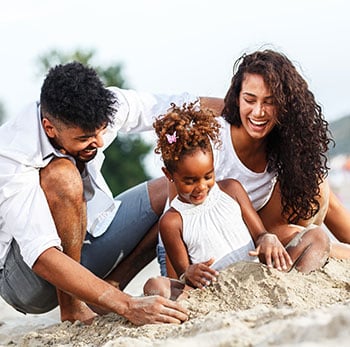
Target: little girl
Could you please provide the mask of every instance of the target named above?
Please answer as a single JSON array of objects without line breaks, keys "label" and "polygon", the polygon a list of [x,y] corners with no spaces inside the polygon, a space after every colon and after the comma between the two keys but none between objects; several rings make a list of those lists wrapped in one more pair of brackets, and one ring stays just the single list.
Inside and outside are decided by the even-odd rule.
[{"label": "little girl", "polygon": [[[217,280],[218,271],[234,262],[245,260],[257,261],[257,256],[270,267],[286,270],[292,266],[291,258],[276,236],[267,232],[241,184],[237,180],[229,179],[216,183],[215,179],[212,147],[211,142],[216,146],[220,145],[219,136],[219,124],[211,112],[195,109],[195,105],[191,104],[181,108],[174,105],[168,113],[155,121],[154,126],[158,139],[156,153],[161,154],[164,164],[163,171],[168,180],[174,184],[177,195],[170,204],[170,208],[164,213],[159,223],[159,230],[169,259],[176,272],[178,279],[192,287],[201,288]],[[174,284],[169,278],[159,277],[148,280],[143,290],[146,295],[158,293],[170,298]]]}]

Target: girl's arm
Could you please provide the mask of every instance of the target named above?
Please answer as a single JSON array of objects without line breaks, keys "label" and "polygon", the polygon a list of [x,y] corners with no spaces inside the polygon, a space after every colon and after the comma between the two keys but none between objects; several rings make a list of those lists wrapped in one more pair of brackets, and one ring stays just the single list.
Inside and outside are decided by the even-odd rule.
[{"label": "girl's arm", "polygon": [[177,275],[177,278],[184,273],[187,268],[190,264],[189,258],[186,247],[183,241],[182,236],[182,219],[180,215],[177,211],[172,208],[170,208],[161,218],[159,222],[159,229],[164,246],[168,257]]},{"label": "girl's arm", "polygon": [[191,264],[187,249],[182,237],[182,219],[179,213],[172,208],[170,208],[163,216],[160,221],[159,228],[164,245],[168,258],[176,272],[177,278],[193,287],[202,288],[212,282],[217,280],[218,272],[210,267],[213,263],[215,259],[211,259],[197,264]]},{"label": "girl's arm", "polygon": [[273,266],[279,270],[284,270],[290,267],[293,263],[288,253],[279,240],[276,235],[267,232],[262,221],[253,206],[243,186],[237,181],[232,179],[228,179],[218,183],[221,189],[237,201],[240,206],[242,214],[242,217],[253,239],[257,250],[250,252],[250,255],[255,256],[259,256],[260,260],[267,264],[270,267],[274,267]]}]

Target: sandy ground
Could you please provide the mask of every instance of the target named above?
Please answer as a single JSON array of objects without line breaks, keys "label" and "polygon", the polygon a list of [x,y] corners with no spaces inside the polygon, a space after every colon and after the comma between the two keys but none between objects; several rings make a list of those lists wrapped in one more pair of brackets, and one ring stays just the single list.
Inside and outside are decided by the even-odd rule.
[{"label": "sandy ground", "polygon": [[[304,347],[319,346],[344,346],[348,344],[350,332],[350,262],[331,260],[323,269],[307,275],[299,273],[294,270],[288,273],[282,273],[260,264],[243,262],[235,264],[221,273],[218,282],[204,290],[194,290],[183,303],[191,312],[190,320],[181,325],[148,325],[141,327],[135,327],[117,315],[112,314],[96,319],[90,327],[78,323],[58,323],[57,312],[53,311],[44,317],[23,317],[16,331],[2,317],[1,335],[3,345],[34,346],[146,346],[198,346],[202,347],[229,346],[300,346]],[[158,269],[154,262],[143,275],[145,279]],[[138,289],[127,288],[137,294]],[[143,283],[143,279],[139,277],[138,281]],[[13,319],[19,324],[19,318]],[[135,288],[139,285],[134,280]]]},{"label": "sandy ground", "polygon": [[[184,303],[191,311],[191,320],[181,325],[149,325],[142,327],[132,326],[116,315],[112,314],[99,318],[89,327],[80,324],[60,323],[58,309],[43,315],[24,315],[14,310],[0,299],[0,346],[96,346],[115,347],[119,346],[176,347],[187,346],[196,347],[251,346],[262,347],[269,346],[296,347],[336,347],[349,345],[350,333],[350,261],[331,261],[323,269],[307,276],[293,271],[289,273],[281,273],[275,270],[270,270],[260,264],[239,263],[222,272],[218,283],[203,291],[194,291]],[[141,289],[146,279],[159,273],[158,264],[154,261],[135,278],[125,290],[132,295],[141,295]],[[346,177],[336,186],[333,181],[333,189],[350,210],[350,177]]]},{"label": "sandy ground", "polygon": [[[50,326],[60,323],[59,311],[56,309],[43,315],[31,315],[33,314],[23,315],[22,313],[18,312],[11,307],[0,297],[0,346],[17,345],[18,339],[26,333]],[[159,275],[159,270],[158,263],[154,259],[143,271],[139,273],[127,287],[125,291],[132,295],[139,296],[142,292],[142,286],[149,277]]]}]

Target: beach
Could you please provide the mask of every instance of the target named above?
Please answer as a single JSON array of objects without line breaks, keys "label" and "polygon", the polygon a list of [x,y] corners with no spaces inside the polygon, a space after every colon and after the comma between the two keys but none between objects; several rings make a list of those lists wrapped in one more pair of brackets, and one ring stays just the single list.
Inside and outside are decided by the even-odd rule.
[{"label": "beach", "polygon": [[[31,314],[25,315],[17,311],[10,306],[0,297],[0,346],[17,345],[20,337],[32,331],[59,324],[60,320],[59,312],[58,308],[44,314],[38,315]],[[131,295],[141,295],[142,287],[146,280],[150,277],[159,275],[159,267],[157,261],[154,260],[132,280],[125,290],[125,291]]]},{"label": "beach", "polygon": [[[22,321],[15,319],[19,324],[15,329],[1,318],[0,335],[2,346],[103,346],[107,347],[120,346],[150,347],[155,346],[198,346],[202,347],[229,346],[333,346],[346,345],[350,336],[349,326],[350,322],[350,262],[331,259],[324,268],[306,275],[293,270],[287,273],[268,268],[264,265],[257,263],[239,262],[221,272],[218,281],[204,290],[193,290],[182,303],[191,312],[189,321],[180,324],[134,326],[116,314],[110,314],[97,318],[89,327],[81,323],[60,323],[57,309],[44,316],[22,317]],[[137,296],[146,277],[158,272],[157,265],[154,261],[127,289]],[[3,318],[3,304],[1,304],[1,316]]]},{"label": "beach", "polygon": [[[219,281],[203,291],[192,291],[189,298],[182,303],[191,311],[190,320],[180,325],[148,325],[141,327],[135,327],[117,315],[113,314],[97,318],[90,327],[79,323],[61,323],[58,309],[42,315],[24,315],[14,310],[0,298],[0,346],[17,346],[26,347],[49,346],[90,346],[119,347],[127,346],[144,347],[179,347],[184,346],[197,347],[222,347],[226,346],[249,347],[281,346],[286,347],[336,347],[348,345],[350,334],[350,260],[344,261],[330,259],[324,268],[307,275],[294,271],[284,273],[257,263],[237,263],[220,273]],[[129,294],[137,296],[142,295],[142,286],[149,277],[160,275],[158,263],[155,259],[131,282],[125,290]],[[350,178],[337,186],[333,183],[333,188],[346,206],[350,209]],[[333,235],[328,235],[334,240]]]}]

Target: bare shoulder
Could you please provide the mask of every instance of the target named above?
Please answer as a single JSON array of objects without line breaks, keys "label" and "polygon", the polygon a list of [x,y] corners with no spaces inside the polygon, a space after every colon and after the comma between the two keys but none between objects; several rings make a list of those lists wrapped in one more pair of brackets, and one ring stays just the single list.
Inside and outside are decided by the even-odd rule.
[{"label": "bare shoulder", "polygon": [[240,182],[234,179],[229,178],[221,181],[218,181],[217,183],[221,190],[223,191],[234,198],[236,198],[237,194],[239,194],[244,189]]}]

